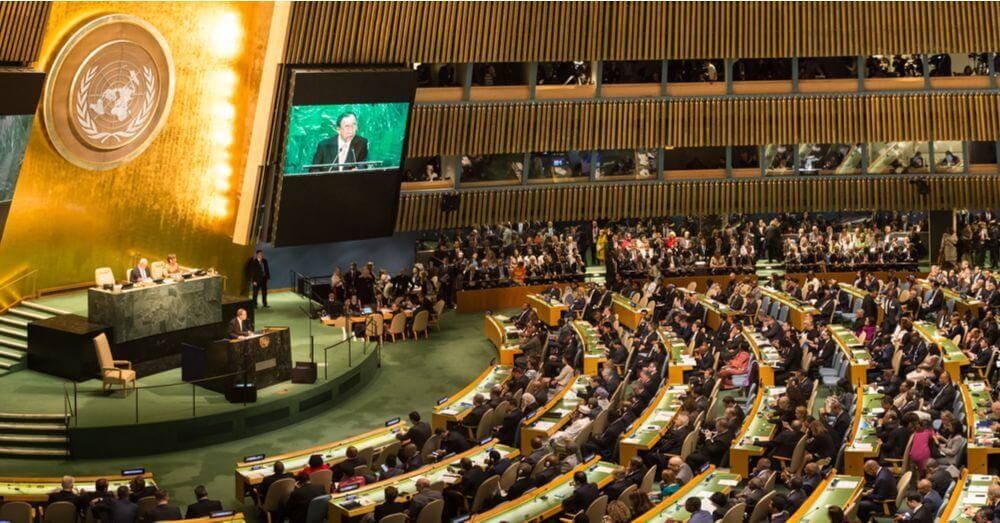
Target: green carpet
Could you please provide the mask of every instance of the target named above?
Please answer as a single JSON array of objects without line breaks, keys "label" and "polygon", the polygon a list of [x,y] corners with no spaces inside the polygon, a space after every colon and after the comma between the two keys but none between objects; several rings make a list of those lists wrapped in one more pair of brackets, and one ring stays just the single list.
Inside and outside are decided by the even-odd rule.
[{"label": "green carpet", "polygon": [[[339,406],[311,419],[282,429],[232,442],[194,450],[136,458],[110,460],[58,461],[0,459],[2,476],[58,476],[63,474],[88,475],[115,474],[123,468],[143,467],[152,472],[160,485],[170,490],[173,504],[184,505],[194,501],[193,487],[204,483],[213,498],[221,499],[227,508],[251,509],[233,500],[233,466],[245,456],[261,453],[272,455],[338,440],[376,428],[386,419],[404,416],[413,409],[429,419],[432,407],[439,398],[454,393],[478,376],[497,352],[484,337],[482,314],[458,314],[449,311],[444,315],[441,332],[432,331],[430,341],[386,343],[383,349],[383,365],[377,377]],[[59,387],[54,404],[62,411],[62,382],[30,371],[22,371],[0,378],[0,398],[16,398],[15,404],[5,401],[0,410],[29,409],[42,410],[35,400],[45,387]],[[258,325],[287,325],[292,327],[296,358],[308,351],[308,338],[303,329],[306,320],[296,311],[301,299],[290,293],[273,294],[272,309],[259,315]],[[134,417],[134,405],[130,398],[110,406],[83,410],[84,423],[88,415],[95,421]],[[165,394],[156,401],[172,415],[190,411],[190,386],[179,387],[178,397]],[[75,301],[69,297],[45,298],[40,302],[72,311]],[[331,370],[347,365],[345,356],[331,359]],[[155,452],[156,441],[149,441],[150,453]],[[153,409],[148,416],[166,415]],[[180,404],[171,408],[164,407],[171,401]],[[4,383],[15,377],[18,385]],[[271,387],[280,390],[292,384]],[[55,384],[39,383],[44,379]]]}]

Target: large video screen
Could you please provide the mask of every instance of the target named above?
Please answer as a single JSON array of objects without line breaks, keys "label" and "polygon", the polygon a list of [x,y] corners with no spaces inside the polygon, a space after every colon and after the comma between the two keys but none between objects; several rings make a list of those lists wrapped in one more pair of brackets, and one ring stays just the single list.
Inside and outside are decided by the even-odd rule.
[{"label": "large video screen", "polygon": [[402,158],[409,111],[409,103],[386,103],[311,105],[292,106],[290,114],[286,144],[284,171],[285,176],[319,173],[338,173],[392,169],[398,169]]},{"label": "large video screen", "polygon": [[44,79],[44,73],[22,69],[6,70],[0,68],[0,238],[2,235],[15,193],[30,134]]},{"label": "large video screen", "polygon": [[416,73],[410,69],[297,70],[291,70],[280,163],[281,182],[276,202],[277,212],[271,239],[276,246],[295,245],[353,240],[391,235],[394,229],[401,181],[401,167],[405,161],[408,129],[416,86]]}]

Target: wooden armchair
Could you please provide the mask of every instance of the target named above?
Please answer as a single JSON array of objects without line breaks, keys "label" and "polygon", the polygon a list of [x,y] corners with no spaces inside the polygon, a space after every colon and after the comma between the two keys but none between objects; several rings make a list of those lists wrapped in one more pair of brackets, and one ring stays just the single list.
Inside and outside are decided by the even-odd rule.
[{"label": "wooden armchair", "polygon": [[136,384],[136,374],[132,367],[132,362],[125,360],[114,360],[112,356],[109,343],[105,334],[102,333],[94,338],[94,344],[95,350],[100,367],[100,372],[102,380],[102,389],[106,392],[110,390],[115,385],[121,385],[126,398],[127,396],[128,386],[130,382],[135,390]]}]

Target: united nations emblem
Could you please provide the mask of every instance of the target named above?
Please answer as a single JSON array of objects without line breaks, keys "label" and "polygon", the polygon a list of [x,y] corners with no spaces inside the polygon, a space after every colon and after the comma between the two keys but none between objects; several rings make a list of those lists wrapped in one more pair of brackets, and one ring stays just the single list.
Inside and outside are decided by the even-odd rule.
[{"label": "united nations emblem", "polygon": [[168,46],[157,30],[144,20],[130,15],[115,14],[100,17],[85,24],[70,36],[53,61],[46,81],[43,111],[47,131],[54,148],[67,160],[81,167],[96,170],[110,169],[137,157],[152,141],[166,120],[173,96],[173,64]]},{"label": "united nations emblem", "polygon": [[261,348],[265,348],[269,347],[270,343],[270,339],[265,336],[263,336],[259,338],[259,344]]}]

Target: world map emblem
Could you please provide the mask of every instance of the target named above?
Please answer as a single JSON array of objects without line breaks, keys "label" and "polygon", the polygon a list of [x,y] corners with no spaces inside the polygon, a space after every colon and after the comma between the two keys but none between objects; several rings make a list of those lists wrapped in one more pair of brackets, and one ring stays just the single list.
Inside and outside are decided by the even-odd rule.
[{"label": "world map emblem", "polygon": [[100,170],[113,168],[137,157],[148,147],[165,122],[173,98],[173,62],[166,42],[156,29],[146,21],[131,15],[114,14],[100,17],[86,23],[70,36],[53,61],[46,82],[43,110],[47,133],[55,149],[70,162],[89,169]]}]

